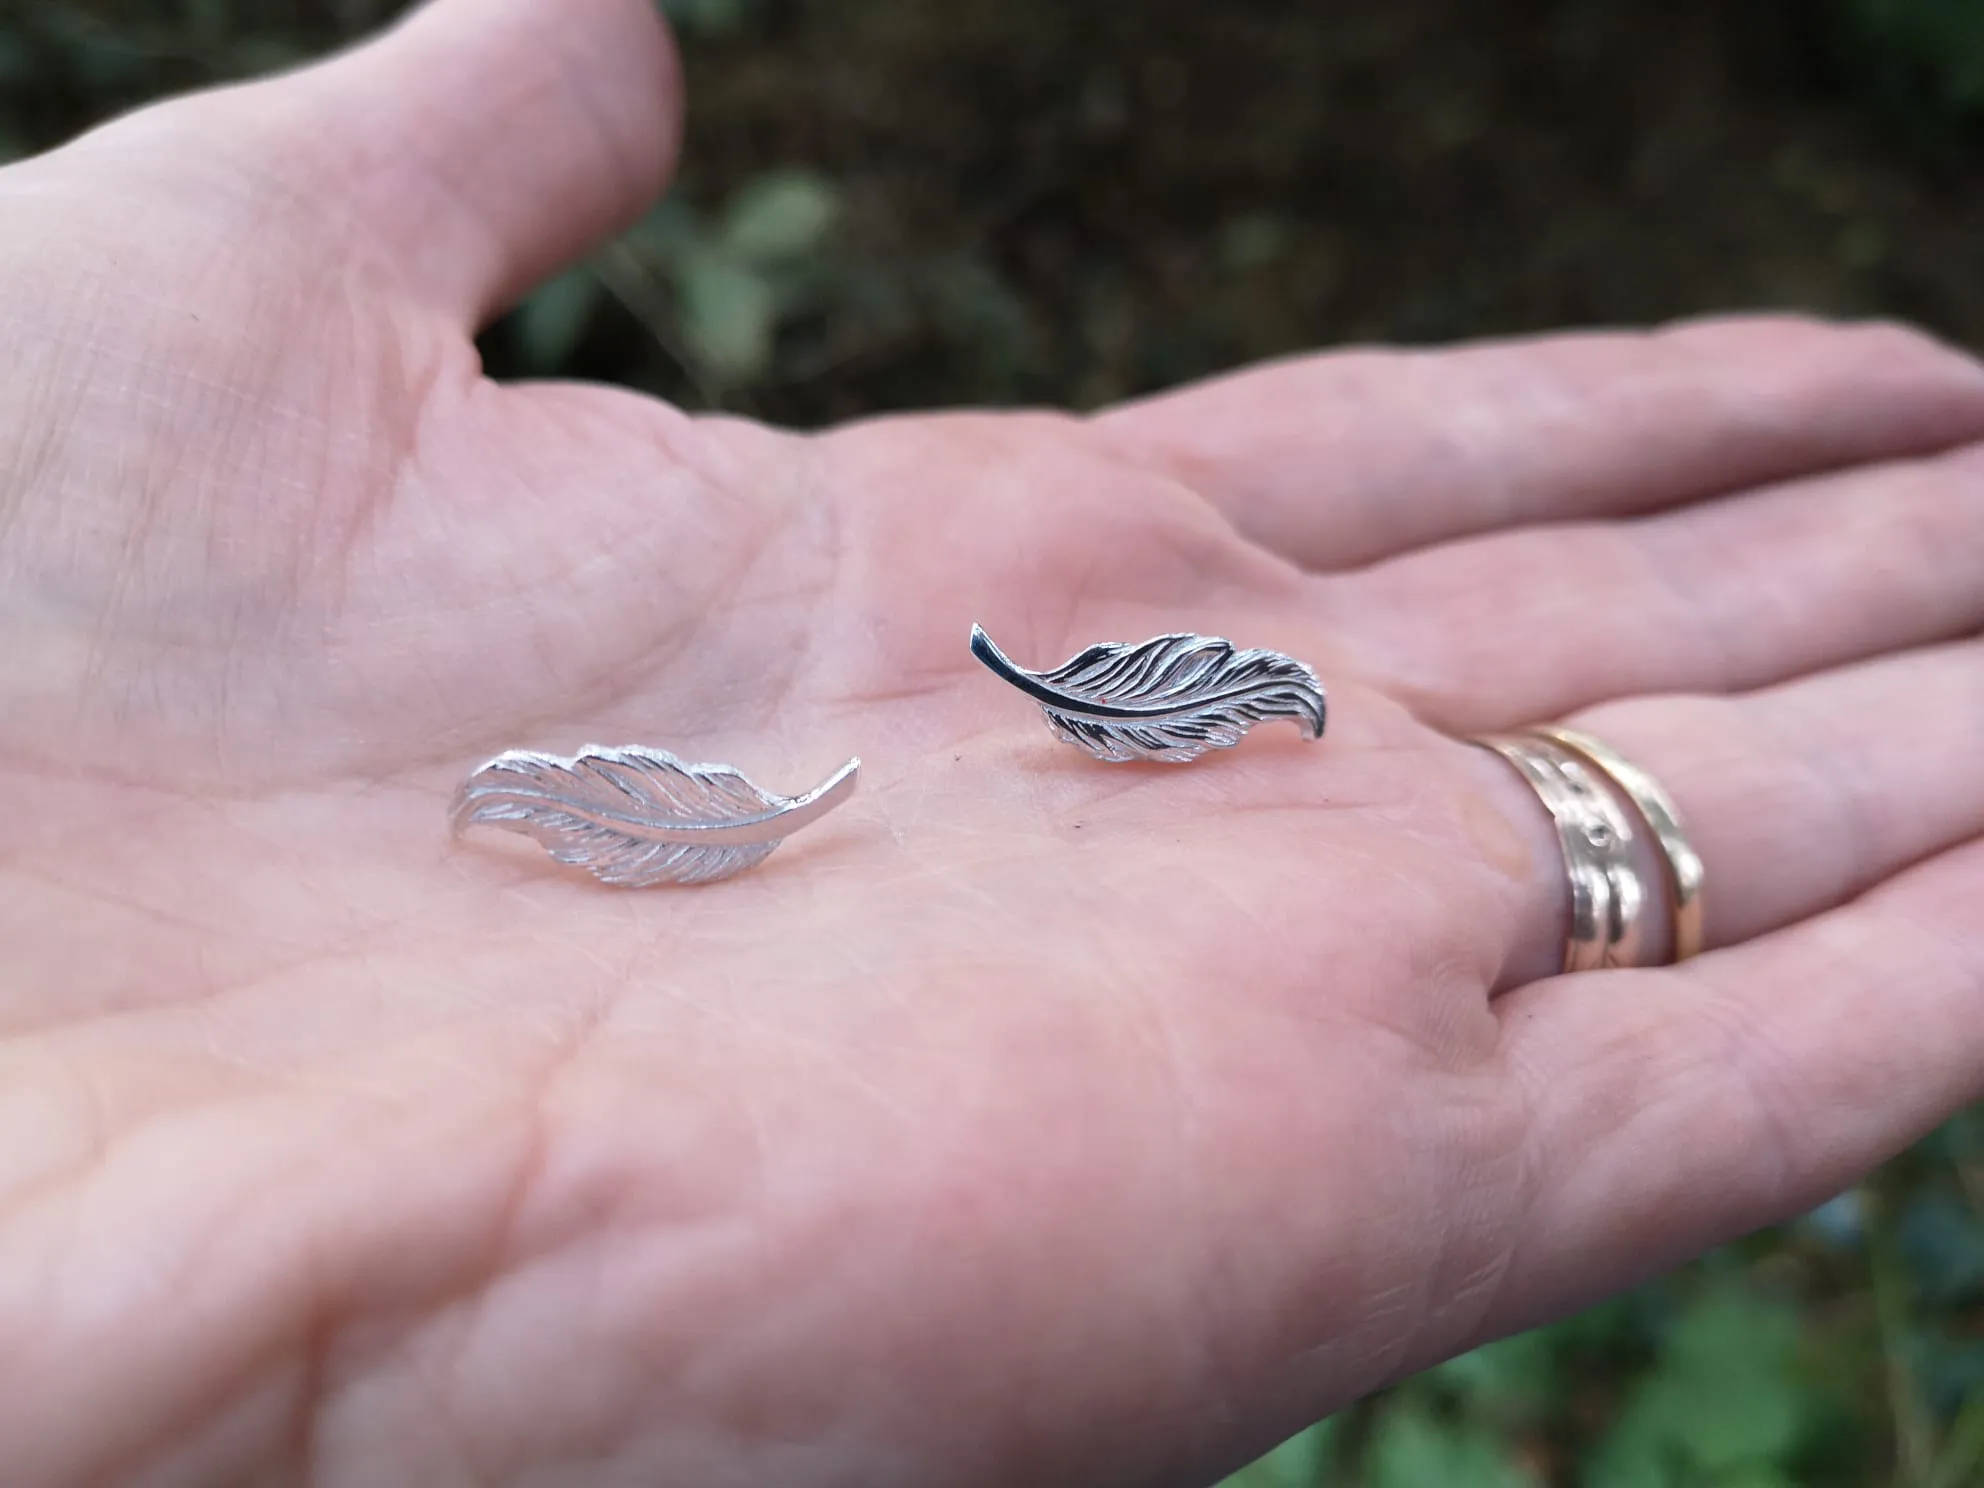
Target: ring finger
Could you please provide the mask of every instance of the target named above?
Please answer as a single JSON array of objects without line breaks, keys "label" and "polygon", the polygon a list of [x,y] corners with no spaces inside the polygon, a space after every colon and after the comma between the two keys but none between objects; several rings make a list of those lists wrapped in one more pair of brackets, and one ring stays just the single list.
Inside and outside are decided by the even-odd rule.
[{"label": "ring finger", "polygon": [[[1706,865],[1705,936],[1709,949],[1744,941],[1839,905],[1918,860],[1984,834],[1984,769],[1978,766],[1977,740],[1984,735],[1984,639],[1895,655],[1736,697],[1686,696],[1633,699],[1593,708],[1569,720],[1655,776],[1673,797],[1688,836]],[[1534,865],[1533,921],[1520,938],[1528,946],[1560,932],[1567,891],[1562,862],[1546,850]],[[1505,793],[1533,824],[1543,807],[1524,789]]]}]

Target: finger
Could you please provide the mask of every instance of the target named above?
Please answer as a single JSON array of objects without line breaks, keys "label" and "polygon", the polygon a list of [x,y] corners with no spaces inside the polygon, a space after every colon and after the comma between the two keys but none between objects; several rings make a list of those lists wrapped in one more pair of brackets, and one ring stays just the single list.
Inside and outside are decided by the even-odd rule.
[{"label": "finger", "polygon": [[1334,634],[1350,639],[1361,674],[1437,725],[1459,733],[1504,727],[1622,696],[1667,691],[1740,691],[1883,652],[1947,640],[1984,624],[1984,445],[1973,445],[1925,460],[1860,468],[1635,520],[1498,533],[1407,555],[1356,574],[1329,576],[1316,587]]},{"label": "finger", "polygon": [[[1984,737],[1984,641],[1973,641],[1866,663],[1738,698],[1682,697],[1632,700],[1591,711],[1572,721],[1651,773],[1673,797],[1686,833],[1705,864],[1704,924],[1709,947],[1735,944],[1836,907],[1912,863],[1984,833],[1984,768],[1979,767],[1978,740]],[[1536,884],[1522,944],[1559,937],[1568,889],[1553,842],[1544,842],[1528,869]],[[1497,797],[1534,829],[1544,808],[1524,791]]]},{"label": "finger", "polygon": [[1828,327],[1789,318],[1692,323],[1647,334],[1591,334],[1495,343],[1444,352],[1356,351],[1321,355],[1256,369],[1110,411],[1097,421],[1138,453],[1221,506],[1245,535],[1312,569],[1342,569],[1438,541],[1516,524],[1635,513],[1844,465],[1924,454],[1984,435],[1984,369],[1915,333],[1887,326]]},{"label": "finger", "polygon": [[658,194],[676,155],[681,94],[673,49],[652,0],[579,0],[552,6],[533,0],[436,0],[367,45],[298,73],[167,104],[112,127],[120,132],[191,129],[244,164],[270,197],[302,203],[339,237],[350,235],[380,255],[434,304],[472,325],[639,214]]},{"label": "finger", "polygon": [[1507,1270],[1492,1329],[1506,1332],[1628,1284],[1723,1240],[1802,1211],[1843,1188],[1964,1104],[1984,1095],[1984,843],[1977,840],[1931,860],[1847,906],[1768,938],[1660,972],[1611,973],[1540,983],[1504,1000],[1505,1053],[1532,1112],[1525,1232]]}]

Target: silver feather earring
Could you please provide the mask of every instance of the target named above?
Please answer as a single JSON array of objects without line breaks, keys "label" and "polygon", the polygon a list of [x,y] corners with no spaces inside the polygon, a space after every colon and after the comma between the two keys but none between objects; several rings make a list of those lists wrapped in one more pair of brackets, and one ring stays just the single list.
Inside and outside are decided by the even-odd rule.
[{"label": "silver feather earring", "polygon": [[1311,740],[1323,736],[1326,716],[1325,692],[1314,670],[1277,651],[1235,648],[1229,640],[1186,633],[1165,635],[1140,643],[1103,643],[1091,646],[1051,672],[1032,672],[1018,666],[999,649],[980,626],[972,626],[971,652],[997,675],[1036,701],[1055,735],[1106,762],[1146,760],[1186,764],[1211,749],[1233,747],[1258,723],[1282,718],[1296,723]]},{"label": "silver feather earring", "polygon": [[603,883],[623,887],[707,883],[727,878],[761,863],[790,833],[820,818],[846,800],[855,790],[860,761],[852,758],[822,785],[798,797],[784,797],[761,789],[728,764],[690,764],[660,749],[587,745],[570,757],[521,750],[506,751],[474,769],[456,792],[449,816],[455,835],[480,822],[531,836],[560,862],[585,868]]}]

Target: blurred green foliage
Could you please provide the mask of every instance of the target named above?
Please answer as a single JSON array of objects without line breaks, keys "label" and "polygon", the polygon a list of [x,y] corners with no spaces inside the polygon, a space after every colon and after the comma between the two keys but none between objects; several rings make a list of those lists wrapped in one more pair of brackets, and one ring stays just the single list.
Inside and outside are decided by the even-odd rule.
[{"label": "blurred green foliage", "polygon": [[1984,1478],[1984,1112],[1972,1110],[1860,1188],[1798,1223],[1729,1247],[1680,1273],[1557,1325],[1492,1344],[1426,1372],[1303,1433],[1232,1478],[1224,1488],[1749,1488],[1975,1488]]},{"label": "blurred green foliage", "polygon": [[[1336,0],[1327,9],[1292,0],[944,0],[662,0],[682,39],[695,108],[678,188],[617,242],[542,287],[482,339],[499,375],[591,376],[803,424],[901,406],[1027,399],[1084,405],[1306,345],[1361,339],[1416,340],[1763,304],[1906,316],[1984,346],[1984,0]],[[1485,1347],[1340,1413],[1236,1476],[1236,1488],[1977,1488],[1984,1483],[1984,1113],[1972,1112],[1817,1213],[1562,1324]],[[389,20],[397,0],[0,0],[0,157],[29,153],[157,95],[294,63]]]},{"label": "blurred green foliage", "polygon": [[[498,375],[590,376],[804,426],[905,405],[1039,401],[1088,406],[1255,358],[1346,340],[1422,341],[1595,322],[1642,322],[1742,305],[1900,316],[1970,344],[1984,344],[1983,0],[1335,0],[1326,8],[1295,0],[944,0],[661,0],[682,36],[693,107],[680,181],[665,208],[483,337],[484,356]],[[34,150],[150,96],[299,60],[385,21],[402,0],[0,0],[0,154]]]},{"label": "blurred green foliage", "polygon": [[1930,131],[1955,131],[1984,120],[1984,5],[1975,0],[1835,0],[1832,42],[1844,66],[1878,96],[1883,105]]}]

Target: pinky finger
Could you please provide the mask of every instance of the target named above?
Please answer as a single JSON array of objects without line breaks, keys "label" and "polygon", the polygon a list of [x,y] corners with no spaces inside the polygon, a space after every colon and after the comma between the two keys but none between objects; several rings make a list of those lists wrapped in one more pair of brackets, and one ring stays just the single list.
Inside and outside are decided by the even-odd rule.
[{"label": "pinky finger", "polygon": [[1927,860],[1848,905],[1760,939],[1665,970],[1598,973],[1534,984],[1502,1001],[1506,1054],[1531,1112],[1525,1217],[1489,1327],[1506,1332],[1570,1310],[1755,1228],[1790,1217],[1832,1195],[1984,1092],[1984,838]]}]

